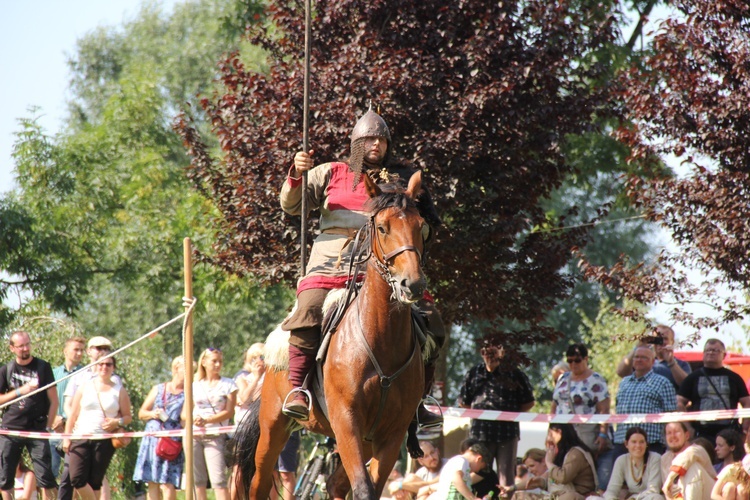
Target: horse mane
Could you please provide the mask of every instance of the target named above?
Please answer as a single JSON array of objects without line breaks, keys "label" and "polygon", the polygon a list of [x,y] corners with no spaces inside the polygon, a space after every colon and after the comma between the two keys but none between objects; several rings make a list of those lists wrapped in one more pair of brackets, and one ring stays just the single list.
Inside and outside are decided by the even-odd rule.
[{"label": "horse mane", "polygon": [[406,189],[398,183],[387,183],[377,185],[382,192],[380,195],[370,199],[365,203],[364,208],[373,216],[388,208],[396,208],[404,210],[410,208],[416,209],[416,202],[406,194]]}]

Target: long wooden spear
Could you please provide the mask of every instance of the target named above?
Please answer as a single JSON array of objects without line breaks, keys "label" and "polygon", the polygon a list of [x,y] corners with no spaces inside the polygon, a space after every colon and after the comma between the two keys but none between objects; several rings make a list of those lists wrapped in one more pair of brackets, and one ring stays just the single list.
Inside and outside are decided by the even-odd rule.
[{"label": "long wooden spear", "polygon": [[[303,152],[309,152],[309,95],[310,91],[311,27],[311,0],[305,0],[305,55],[303,109]],[[302,191],[300,249],[300,277],[304,276],[305,272],[307,254],[306,256],[307,212],[307,197],[306,199],[308,175],[306,170],[302,177]]]}]

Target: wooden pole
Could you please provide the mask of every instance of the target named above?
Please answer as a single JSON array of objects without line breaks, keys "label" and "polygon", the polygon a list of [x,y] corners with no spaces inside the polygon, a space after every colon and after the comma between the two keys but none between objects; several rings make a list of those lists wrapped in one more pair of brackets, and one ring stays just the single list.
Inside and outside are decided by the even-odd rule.
[{"label": "wooden pole", "polygon": [[[184,403],[186,410],[185,436],[183,442],[183,447],[185,454],[185,500],[194,500],[194,472],[193,440],[193,394],[192,390],[193,372],[193,320],[191,314],[187,319],[183,342],[183,350],[185,373],[184,391],[185,395]],[[190,238],[185,237],[183,241],[184,273],[184,281],[185,297],[193,298],[192,282],[192,247]]]},{"label": "wooden pole", "polygon": [[[311,27],[311,0],[305,0],[305,50],[303,112],[303,152],[309,152],[309,97],[310,91]],[[308,210],[306,197],[308,176],[306,171],[302,175],[301,222],[300,247],[300,277],[305,275],[306,262],[307,232],[307,214]]]}]

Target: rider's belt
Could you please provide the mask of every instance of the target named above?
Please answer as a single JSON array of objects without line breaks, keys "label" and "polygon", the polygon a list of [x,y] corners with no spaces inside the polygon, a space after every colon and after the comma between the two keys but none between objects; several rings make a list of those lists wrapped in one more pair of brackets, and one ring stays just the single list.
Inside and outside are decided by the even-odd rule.
[{"label": "rider's belt", "polygon": [[332,227],[334,228],[329,228],[322,231],[323,234],[328,234],[346,236],[347,238],[343,244],[339,252],[338,258],[335,264],[335,269],[339,269],[341,263],[344,250],[348,245],[355,237],[359,229]]}]

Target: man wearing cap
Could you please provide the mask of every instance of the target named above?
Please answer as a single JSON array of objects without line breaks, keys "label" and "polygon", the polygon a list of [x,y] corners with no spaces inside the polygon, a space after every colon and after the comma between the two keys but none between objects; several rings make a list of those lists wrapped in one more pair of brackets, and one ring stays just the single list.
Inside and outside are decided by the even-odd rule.
[{"label": "man wearing cap", "polygon": [[[344,288],[348,279],[347,265],[353,247],[352,238],[367,221],[364,205],[368,198],[361,175],[370,175],[377,182],[407,182],[413,171],[409,166],[389,161],[392,149],[390,132],[384,119],[370,109],[356,124],[351,135],[351,149],[348,163],[332,162],[314,166],[312,156],[314,151],[296,153],[293,164],[282,187],[280,198],[282,209],[291,215],[301,215],[303,194],[306,198],[308,210],[320,210],[320,235],[315,239],[304,277],[297,284],[297,309],[281,324],[284,330],[290,331],[289,350],[289,380],[294,388],[283,409],[285,415],[302,421],[308,419],[308,394],[300,389],[307,374],[312,367],[321,338],[322,308],[325,297],[330,290]],[[417,207],[422,217],[426,220],[425,241],[429,241],[433,229],[441,224],[427,190],[423,190],[417,201]],[[429,299],[423,299],[418,304],[428,323],[427,327],[438,345],[438,351],[444,337],[442,322]],[[430,413],[420,404],[418,411],[418,421],[423,428],[442,426],[442,417]],[[434,359],[425,366],[425,393],[429,390],[434,372]],[[308,172],[307,191],[302,193],[302,174]]]},{"label": "man wearing cap", "polygon": [[[532,387],[527,376],[515,366],[508,366],[507,361],[503,362],[505,352],[503,347],[484,342],[479,350],[483,361],[470,369],[460,390],[459,405],[464,408],[500,411],[527,412],[535,405]],[[517,449],[520,436],[520,428],[518,422],[510,422],[472,419],[468,437],[477,440],[487,447],[490,453],[487,464],[492,466],[492,456],[495,460],[500,486],[510,486],[514,484]]]},{"label": "man wearing cap", "polygon": [[[81,385],[97,376],[95,369],[93,367],[85,370],[79,370],[75,376],[70,379],[65,391],[63,403],[65,414],[68,415],[72,413],[72,402],[76,392]],[[87,353],[92,364],[108,354],[112,351],[112,344],[110,340],[102,336],[95,336],[88,341]],[[71,484],[69,474],[67,456],[64,463],[58,496],[58,500],[73,500],[74,489]],[[113,374],[111,379],[117,384],[122,382],[118,375]],[[102,491],[109,488],[106,478],[102,487]]]},{"label": "man wearing cap", "polygon": [[[54,382],[54,377],[49,363],[31,355],[31,342],[28,333],[19,330],[11,335],[9,348],[16,358],[0,368],[0,405],[11,404],[5,408],[2,420],[2,428],[15,431],[26,431],[49,432],[57,414],[58,400],[57,392],[54,386],[32,395],[29,394]],[[15,473],[24,448],[28,451],[32,461],[38,485],[43,490],[45,499],[55,498],[57,491],[57,485],[51,469],[51,457],[49,441],[26,437],[7,435],[0,435],[0,494],[4,500],[13,498]]]}]

